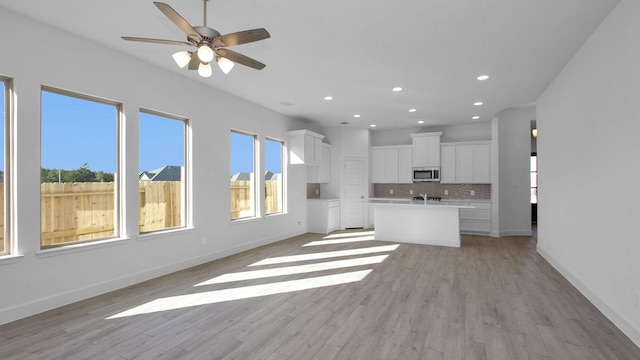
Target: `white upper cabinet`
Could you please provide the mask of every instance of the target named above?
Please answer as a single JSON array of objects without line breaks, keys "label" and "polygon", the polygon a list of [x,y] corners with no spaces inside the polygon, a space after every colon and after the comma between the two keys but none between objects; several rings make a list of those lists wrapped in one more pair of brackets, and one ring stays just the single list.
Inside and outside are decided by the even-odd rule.
[{"label": "white upper cabinet", "polygon": [[289,138],[289,164],[296,164],[319,165],[322,159],[322,141],[324,136],[308,130],[297,130],[288,132]]},{"label": "white upper cabinet", "polygon": [[322,143],[321,146],[322,158],[320,161],[319,165],[307,165],[307,183],[329,183],[330,178],[331,146],[328,144]]},{"label": "white upper cabinet", "polygon": [[490,141],[478,141],[476,142],[452,143],[443,143],[441,147],[441,183],[481,183],[486,184],[491,183],[490,172]]},{"label": "white upper cabinet", "polygon": [[372,183],[412,183],[412,150],[411,146],[376,146],[371,148],[370,169]]},{"label": "white upper cabinet", "polygon": [[413,149],[410,145],[405,147],[400,147],[398,150],[399,154],[398,177],[398,183],[413,183],[413,169],[412,171],[413,163]]},{"label": "white upper cabinet", "polygon": [[413,167],[439,167],[441,158],[440,153],[440,138],[443,132],[432,132],[428,133],[421,133],[411,134],[413,141]]},{"label": "white upper cabinet", "polygon": [[331,146],[327,144],[322,143],[322,158],[318,167],[318,183],[329,183],[330,177],[330,173],[331,151]]}]

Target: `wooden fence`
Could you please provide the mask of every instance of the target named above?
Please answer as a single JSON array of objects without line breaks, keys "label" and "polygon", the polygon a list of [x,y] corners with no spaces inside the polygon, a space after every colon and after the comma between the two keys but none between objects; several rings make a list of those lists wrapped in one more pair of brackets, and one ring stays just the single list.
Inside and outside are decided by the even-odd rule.
[{"label": "wooden fence", "polygon": [[[114,182],[88,182],[86,183],[41,183],[41,244],[42,248],[63,244],[106,238],[115,236],[114,223]],[[181,226],[182,222],[181,215],[181,181],[140,181],[139,186],[139,229],[140,233]]]},{"label": "wooden fence", "polygon": [[[115,236],[114,223],[114,182],[92,182],[90,183],[41,183],[41,246],[44,248],[64,244],[87,241]],[[140,181],[139,186],[139,229],[141,233],[182,226],[182,206],[181,181]],[[231,181],[231,218],[234,219],[247,216],[252,207],[251,181]],[[265,183],[265,213],[269,214],[282,212],[281,181],[268,179]],[[1,224],[5,216],[0,216]]]},{"label": "wooden fence", "polygon": [[[252,196],[251,181],[231,181],[230,185],[231,193],[230,199],[231,219],[255,216],[255,212],[252,206],[254,203]],[[267,180],[265,183],[265,214],[281,213],[283,209],[281,191],[282,193],[282,186],[280,180]]]}]

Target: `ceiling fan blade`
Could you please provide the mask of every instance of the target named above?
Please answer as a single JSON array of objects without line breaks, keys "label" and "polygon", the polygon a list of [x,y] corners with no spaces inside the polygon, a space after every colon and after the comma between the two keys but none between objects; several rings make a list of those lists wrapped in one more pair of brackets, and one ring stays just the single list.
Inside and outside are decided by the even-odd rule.
[{"label": "ceiling fan blade", "polygon": [[188,69],[191,70],[198,70],[198,68],[201,62],[199,58],[198,59],[197,51],[194,51],[191,55],[191,60],[188,65]]},{"label": "ceiling fan blade", "polygon": [[147,38],[131,37],[124,36],[120,37],[124,40],[131,41],[162,44],[179,45],[186,45],[191,46],[191,44],[187,42],[181,41],[167,40],[159,39]]},{"label": "ceiling fan blade", "polygon": [[199,33],[177,12],[170,6],[164,3],[158,2],[153,3],[176,25],[190,38],[194,39],[199,42],[203,39]]},{"label": "ceiling fan blade", "polygon": [[236,63],[260,70],[264,68],[266,65],[258,61],[236,52],[226,49],[217,49],[216,52],[217,55],[224,57]]},{"label": "ceiling fan blade", "polygon": [[266,29],[263,28],[253,29],[223,35],[213,40],[219,40],[223,42],[225,46],[233,46],[257,41],[269,38],[271,36]]}]

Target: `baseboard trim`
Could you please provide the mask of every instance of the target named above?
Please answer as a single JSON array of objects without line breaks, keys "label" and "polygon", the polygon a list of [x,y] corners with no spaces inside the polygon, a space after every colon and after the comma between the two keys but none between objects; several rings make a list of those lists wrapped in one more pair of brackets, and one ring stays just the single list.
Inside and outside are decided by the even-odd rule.
[{"label": "baseboard trim", "polygon": [[271,237],[264,238],[199,256],[164,265],[119,277],[96,283],[70,291],[54,294],[18,305],[0,310],[0,325],[4,324],[70,304],[113,291],[175,272],[222,258],[261,246],[303,234],[303,232],[294,232]]},{"label": "baseboard trim", "polygon": [[536,249],[539,254],[547,261],[574,286],[581,293],[601,312],[633,342],[640,348],[640,328],[629,322],[614,309],[602,300],[570,272],[556,261],[551,255],[538,245]]}]

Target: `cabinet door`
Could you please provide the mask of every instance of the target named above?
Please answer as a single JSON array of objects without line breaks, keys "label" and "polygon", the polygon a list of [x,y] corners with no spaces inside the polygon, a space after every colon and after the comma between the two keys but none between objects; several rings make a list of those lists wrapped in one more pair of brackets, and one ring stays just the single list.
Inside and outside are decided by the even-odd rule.
[{"label": "cabinet door", "polygon": [[318,183],[318,166],[314,165],[308,165],[306,166],[307,170],[307,183]]},{"label": "cabinet door", "polygon": [[328,183],[330,178],[330,166],[331,150],[330,145],[322,144],[322,157],[320,161],[320,164],[318,168],[318,174],[317,178],[319,183]]},{"label": "cabinet door", "polygon": [[413,183],[413,173],[412,169],[413,161],[413,152],[412,148],[400,148],[398,155],[399,159],[398,170],[398,183]]},{"label": "cabinet door", "polygon": [[304,160],[305,164],[309,165],[310,164],[315,164],[315,154],[314,156],[315,146],[314,137],[309,135],[304,135]]},{"label": "cabinet door", "polygon": [[384,183],[398,183],[398,148],[392,148],[390,149],[384,149]]},{"label": "cabinet door", "polygon": [[385,154],[383,149],[372,149],[371,152],[370,168],[371,174],[371,183],[384,183],[384,170]]},{"label": "cabinet door", "polygon": [[433,136],[431,137],[427,137],[426,152],[427,150],[426,157],[426,165],[424,165],[428,167],[435,166],[440,166],[440,138]]},{"label": "cabinet door", "polygon": [[478,183],[491,183],[490,164],[490,147],[487,143],[487,145],[475,145],[473,148],[473,182]]},{"label": "cabinet door", "polygon": [[469,183],[473,182],[473,145],[464,145],[462,146],[456,146],[456,182],[461,183]]},{"label": "cabinet door", "polygon": [[423,137],[417,137],[413,139],[413,167],[425,167],[427,163],[427,138]]},{"label": "cabinet door", "polygon": [[322,139],[314,137],[313,139],[313,143],[314,149],[313,148],[314,163],[319,164],[321,164],[320,163],[322,159],[322,152],[323,144]]},{"label": "cabinet door", "polygon": [[441,183],[456,183],[456,146],[441,146]]}]

